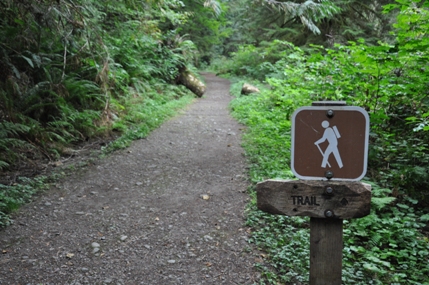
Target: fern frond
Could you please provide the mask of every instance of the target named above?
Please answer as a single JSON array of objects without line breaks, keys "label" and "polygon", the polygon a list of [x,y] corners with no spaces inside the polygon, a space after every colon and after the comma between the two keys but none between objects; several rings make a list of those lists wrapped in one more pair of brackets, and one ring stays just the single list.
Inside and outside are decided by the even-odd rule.
[{"label": "fern frond", "polygon": [[17,136],[21,133],[27,133],[30,129],[28,126],[21,124],[10,122],[5,121],[0,123],[0,138],[5,138],[9,135],[13,135]]},{"label": "fern frond", "polygon": [[374,233],[371,237],[370,235],[370,239],[369,241],[372,245],[373,246],[377,247],[379,246],[381,241],[382,241],[383,237],[380,233],[374,232]]},{"label": "fern frond", "polygon": [[372,197],[371,201],[373,206],[378,210],[379,210],[390,204],[396,200],[396,198],[394,197]]},{"label": "fern frond", "polygon": [[317,1],[320,3],[316,3],[315,1],[308,0],[303,3],[295,3],[290,1],[284,2],[277,1],[273,0],[263,0],[263,3],[277,9],[282,12],[286,14],[285,23],[291,19],[295,18],[299,18],[302,24],[315,34],[320,34],[320,30],[315,23],[319,21],[324,18],[331,18],[341,10],[330,1]]},{"label": "fern frond", "polygon": [[2,170],[8,168],[12,162],[16,160],[16,158],[20,156],[20,152],[18,152],[15,150],[24,148],[29,149],[33,147],[33,146],[25,141],[19,139],[11,138],[1,138],[0,136],[0,170]]},{"label": "fern frond", "polygon": [[1,139],[0,140],[0,147],[6,150],[6,152],[12,152],[11,148],[15,148],[26,147],[26,148],[33,147],[30,144],[25,141],[19,139],[11,138],[3,138]]},{"label": "fern frond", "polygon": [[7,162],[0,160],[0,170],[3,170],[8,168],[9,166],[9,164]]},{"label": "fern frond", "polygon": [[219,16],[221,13],[222,12],[220,2],[216,0],[205,0],[204,3],[204,7],[208,7],[212,9],[216,16]]}]

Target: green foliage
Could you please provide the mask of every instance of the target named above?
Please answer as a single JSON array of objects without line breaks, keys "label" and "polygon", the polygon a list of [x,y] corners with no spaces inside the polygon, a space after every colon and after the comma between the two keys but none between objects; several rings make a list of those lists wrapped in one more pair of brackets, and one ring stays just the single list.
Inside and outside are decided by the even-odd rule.
[{"label": "green foliage", "polygon": [[429,282],[428,278],[429,268],[424,260],[429,260],[429,240],[418,231],[426,225],[418,218],[424,215],[413,208],[417,201],[409,199],[404,203],[397,203],[395,207],[385,208],[388,204],[395,200],[391,197],[386,197],[390,190],[380,188],[373,183],[372,196],[373,210],[370,215],[360,219],[352,220],[346,227],[344,231],[345,240],[344,257],[344,263],[345,269],[343,273],[346,283],[355,284],[425,284]]},{"label": "green foliage", "polygon": [[[409,198],[403,199],[399,203],[389,188],[383,188],[372,182],[372,208],[371,215],[345,223],[344,236],[344,257],[343,280],[344,284],[426,284],[429,280],[427,261],[429,256],[429,244],[427,238],[418,231],[424,226],[428,215],[414,209],[417,200]],[[307,93],[301,93],[303,98],[297,97],[294,102],[278,103],[276,97],[271,95],[271,91],[265,90],[260,95],[240,96],[230,103],[234,115],[248,127],[244,139],[244,145],[250,166],[249,175],[254,183],[270,178],[291,179],[293,175],[290,170],[290,122],[285,110],[291,104],[293,109],[308,104]],[[256,209],[255,194],[251,193],[253,198],[247,213],[247,225],[253,229],[250,241],[268,254],[256,266],[262,271],[263,281],[259,284],[285,284],[289,282],[300,282],[304,284],[308,281],[309,259],[309,245],[308,218],[274,216],[262,212]],[[306,88],[303,84],[294,88]],[[233,90],[239,89],[233,86]]]},{"label": "green foliage", "polygon": [[[179,32],[179,28],[189,21],[194,12],[181,1],[175,0],[159,1],[125,0],[114,1],[72,0],[21,1],[5,0],[0,5],[0,97],[0,170],[15,170],[21,165],[43,156],[51,160],[58,159],[64,147],[79,143],[95,136],[108,136],[114,133],[120,138],[106,149],[111,150],[127,146],[131,140],[143,137],[179,108],[191,100],[190,92],[177,85],[177,77],[183,69],[195,70],[192,65],[198,61],[198,48],[193,42]],[[196,2],[195,10],[205,9],[208,21],[220,15],[223,3],[216,1]],[[0,199],[5,204],[0,210],[1,217],[6,217],[21,202],[4,194]],[[16,191],[31,192],[16,184]],[[5,188],[10,194],[15,191]],[[216,27],[216,20],[211,24]]]},{"label": "green foliage", "polygon": [[[31,148],[31,145],[23,141],[16,138],[22,133],[26,133],[29,131],[29,127],[24,125],[5,121],[0,123],[0,149],[8,149]],[[8,168],[10,164],[14,162],[20,155],[12,151],[8,152],[0,152],[0,170]]]},{"label": "green foliage", "polygon": [[[397,41],[395,45],[381,43],[377,46],[368,46],[363,42],[351,44],[347,46],[340,46],[335,50],[327,50],[328,54],[313,54],[309,59],[309,65],[318,67],[311,70],[312,74],[321,78],[321,84],[310,86],[320,99],[346,100],[349,104],[363,106],[368,110],[371,118],[372,130],[370,158],[370,164],[373,171],[371,175],[385,187],[398,188],[403,192],[417,198],[422,202],[428,203],[429,196],[420,190],[426,188],[428,155],[426,141],[428,137],[424,130],[425,113],[428,107],[426,83],[429,75],[426,70],[422,61],[427,55],[426,42],[428,37],[421,37],[417,40],[414,32],[418,27],[408,30],[404,28],[400,28],[396,25]],[[404,9],[398,15],[399,23],[405,15],[417,13],[420,21],[424,27],[429,15],[426,10],[414,8]]]},{"label": "green foliage", "polygon": [[[257,95],[239,96],[230,104],[235,116],[248,127],[243,143],[250,165],[249,173],[254,183],[269,178],[291,178],[290,165],[290,116],[292,111],[313,101],[324,100],[344,100],[350,105],[362,106],[370,113],[371,125],[368,179],[372,180],[372,210],[368,217],[344,222],[344,254],[343,283],[348,284],[429,284],[428,273],[429,244],[427,236],[422,234],[422,229],[427,226],[428,217],[426,205],[429,201],[427,190],[429,153],[427,143],[428,135],[425,123],[427,116],[427,77],[425,60],[427,53],[425,32],[428,13],[424,6],[418,6],[412,1],[398,1],[399,5],[391,5],[390,9],[399,9],[398,23],[395,27],[395,42],[391,44],[381,42],[373,47],[363,41],[351,42],[347,46],[337,45],[333,50],[315,46],[305,52],[292,46],[278,59],[262,61],[263,48],[245,46],[235,54],[230,63],[223,63],[232,74],[239,74],[238,67],[247,65],[245,74],[262,78],[255,70],[262,66],[266,67],[264,82],[270,86]],[[253,228],[252,242],[267,253],[268,258],[259,265],[264,277],[260,284],[301,283],[308,281],[308,265],[304,261],[309,259],[308,244],[308,223],[303,219],[276,217],[259,212],[256,208],[253,192],[253,199],[248,212],[248,225]],[[293,238],[302,241],[292,249],[287,247],[293,242]],[[250,52],[257,57],[244,62]]]},{"label": "green foliage", "polygon": [[[369,158],[370,170],[367,176],[377,181],[384,187],[396,189],[395,195],[410,195],[419,200],[422,205],[429,204],[429,193],[421,190],[428,188],[429,174],[428,170],[429,156],[426,142],[429,137],[425,127],[429,104],[427,89],[428,73],[422,60],[427,57],[427,37],[423,31],[429,18],[429,12],[422,8],[413,7],[402,9],[398,16],[398,22],[402,23],[412,15],[419,15],[410,22],[413,26],[411,30],[396,24],[396,44],[381,43],[376,46],[367,46],[363,40],[357,43],[351,42],[348,46],[337,45],[335,49],[327,49],[313,45],[309,53],[278,40],[260,47],[246,46],[239,49],[229,63],[223,62],[221,72],[248,76],[266,81],[270,85],[273,101],[283,106],[286,116],[290,115],[298,98],[306,98],[308,102],[320,100],[344,100],[350,105],[362,106],[369,111],[372,126]],[[285,48],[283,53],[269,50],[271,46],[278,46],[280,42]]]},{"label": "green foliage", "polygon": [[215,14],[215,15],[219,16],[220,15],[222,11],[222,7],[220,2],[216,0],[205,0],[204,3],[204,7],[207,7],[212,9]]},{"label": "green foliage", "polygon": [[375,44],[380,40],[385,40],[390,42],[392,38],[389,33],[391,29],[392,15],[383,15],[383,5],[393,3],[389,0],[376,1],[372,0],[355,0],[307,1],[283,1],[261,0],[238,0],[228,2],[227,24],[223,29],[231,32],[222,45],[221,54],[227,57],[238,50],[240,46],[248,44],[258,46],[263,42],[269,42],[276,40],[288,41],[299,47],[308,47],[312,44],[322,45],[326,47],[332,47],[336,44],[345,44],[349,41],[356,41],[363,37],[370,45]]},{"label": "green foliage", "polygon": [[[243,138],[247,158],[250,165],[249,174],[253,182],[258,182],[268,178],[278,178],[289,179],[293,177],[290,167],[290,122],[284,110],[298,107],[307,100],[303,97],[286,104],[279,103],[277,96],[273,96],[269,90],[265,90],[260,93],[262,94],[236,97],[231,103],[234,116],[247,126],[247,131]],[[252,235],[250,241],[268,254],[256,265],[262,272],[262,279],[259,284],[285,284],[291,282],[304,282],[308,280],[309,252],[309,236],[307,220],[302,218],[269,215],[256,209],[255,195],[252,190],[252,201],[247,212],[247,225],[253,228]],[[241,81],[232,85],[232,91],[237,90],[236,85],[241,86]],[[239,96],[237,92],[233,92],[234,95]]]},{"label": "green foliage", "polygon": [[7,226],[12,222],[9,216],[9,214],[18,209],[22,205],[28,202],[35,193],[48,187],[49,179],[46,177],[39,177],[33,180],[25,178],[20,178],[19,182],[12,185],[8,186],[0,184],[0,227]]},{"label": "green foliage", "polygon": [[248,77],[260,80],[261,81],[265,79],[265,77],[272,77],[271,73],[273,70],[272,65],[278,61],[285,58],[289,54],[293,54],[302,53],[302,51],[291,44],[291,43],[278,40],[275,40],[271,42],[262,42],[260,46],[258,47],[251,45],[246,45],[240,46],[237,52],[233,52],[231,60],[220,59],[220,58],[214,61],[211,67],[219,73],[224,74],[230,74],[234,76]]},{"label": "green foliage", "polygon": [[[177,27],[188,20],[190,13],[182,11],[185,4],[179,1],[170,1],[150,2],[135,0],[131,1],[94,1],[85,0],[73,1],[68,0],[35,2],[30,0],[18,1],[6,0],[0,7],[1,18],[0,23],[0,68],[1,72],[0,87],[0,119],[6,122],[0,135],[2,150],[0,156],[0,168],[11,167],[17,152],[23,153],[28,141],[53,159],[57,152],[50,153],[53,145],[65,145],[109,132],[113,123],[112,118],[124,111],[112,109],[111,102],[116,102],[118,107],[128,105],[125,101],[139,93],[148,91],[141,87],[158,82],[174,85],[179,72],[194,61],[196,48],[191,41],[185,39],[174,30],[163,31],[162,28],[172,24]],[[206,1],[206,5],[217,11],[219,3],[215,1]],[[27,126],[18,132],[13,132],[17,126]]]},{"label": "green foliage", "polygon": [[[62,112],[67,109],[78,113],[84,109],[99,108],[101,104],[99,98],[101,91],[95,83],[87,80],[78,81],[73,73],[78,70],[81,58],[88,49],[81,48],[79,41],[88,39],[80,33],[82,27],[81,8],[68,1],[47,1],[32,4],[27,1],[7,1],[0,8],[0,12],[3,16],[0,22],[1,29],[0,62],[2,69],[2,78],[0,82],[0,92],[3,103],[0,104],[0,118],[9,124],[6,130],[12,125],[27,127],[18,132],[7,136],[9,143],[12,138],[15,145],[7,145],[1,153],[1,157],[14,157],[13,153],[23,153],[28,146],[27,142],[43,148],[49,143],[54,142],[68,143],[74,141],[82,134],[76,121],[70,120],[67,113]],[[49,153],[49,146],[44,153]]]},{"label": "green foliage", "polygon": [[[231,29],[222,29],[226,24],[226,14],[227,10],[226,3],[219,1],[208,0],[204,1],[204,6],[200,5],[200,1],[186,0],[184,2],[186,6],[193,11],[185,25],[181,25],[178,29],[179,33],[186,35],[197,47],[199,56],[196,58],[195,65],[199,67],[210,64],[212,59],[216,53],[220,53],[221,45],[222,41],[231,33]],[[215,12],[216,17],[213,17],[213,12]]]},{"label": "green foliage", "polygon": [[275,8],[284,13],[286,17],[284,20],[285,22],[289,21],[293,19],[299,18],[302,24],[306,27],[312,32],[316,34],[320,34],[321,32],[316,23],[325,18],[331,18],[339,12],[339,8],[334,5],[333,1],[306,1],[302,3],[295,3],[291,1],[281,2],[270,0],[263,0],[264,4]]},{"label": "green foliage", "polygon": [[120,106],[121,113],[121,118],[113,123],[112,129],[123,133],[120,137],[111,143],[105,148],[105,152],[109,152],[118,149],[124,148],[130,145],[133,140],[144,138],[153,130],[158,127],[168,118],[175,114],[178,109],[182,108],[191,101],[194,97],[190,92],[183,87],[168,86],[167,90],[165,85],[160,85],[151,90],[147,91],[145,95],[133,98],[129,98],[124,106]]},{"label": "green foliage", "polygon": [[269,284],[289,284],[289,282],[299,282],[302,284],[308,281],[309,255],[309,243],[308,218],[269,215],[256,209],[255,204],[252,204],[252,208],[248,209],[247,224],[246,225],[258,230],[253,232],[249,241],[255,245],[259,250],[264,250],[267,254],[261,255],[261,260],[256,262],[256,266],[261,272],[262,279],[259,284],[265,284],[266,281]]}]

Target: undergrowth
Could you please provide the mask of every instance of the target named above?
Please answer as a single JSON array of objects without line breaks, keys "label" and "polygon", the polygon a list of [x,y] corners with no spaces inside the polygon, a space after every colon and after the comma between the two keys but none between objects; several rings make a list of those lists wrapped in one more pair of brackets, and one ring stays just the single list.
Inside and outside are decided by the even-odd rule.
[{"label": "undergrowth", "polygon": [[[167,119],[174,115],[179,110],[191,102],[195,97],[187,90],[181,87],[172,86],[168,87],[164,87],[163,93],[153,90],[150,97],[142,96],[131,96],[126,100],[124,100],[123,114],[115,120],[112,128],[122,134],[106,146],[105,146],[102,153],[105,155],[115,150],[127,147],[134,140],[146,137],[150,132],[159,126]],[[49,188],[50,184],[57,180],[59,174],[56,172],[48,176],[41,176],[33,178],[19,177],[16,182],[10,185],[5,185],[0,183],[0,228],[8,225],[12,222],[10,215],[21,206],[30,201],[33,195]]]},{"label": "undergrowth", "polygon": [[[198,54],[197,47],[178,33],[177,28],[188,21],[190,14],[174,1],[148,1],[108,0],[104,1],[74,0],[19,1],[5,0],[0,5],[0,128],[0,171],[7,177],[7,173],[35,165],[44,160],[55,162],[76,145],[98,137],[105,140],[118,136],[120,137],[105,148],[105,153],[128,146],[132,140],[144,137],[167,118],[194,98],[188,90],[178,84],[178,76],[183,69],[195,71],[193,64]],[[15,186],[5,179],[5,185],[0,185],[0,227],[9,223],[9,214],[41,188],[39,183],[15,179]]]},{"label": "undergrowth", "polygon": [[53,179],[57,179],[53,176],[49,177],[45,176],[40,176],[33,179],[23,177],[18,179],[16,183],[8,186],[6,185],[0,184],[0,228],[9,225],[12,221],[9,215],[21,206],[30,201],[34,194],[40,191],[46,190],[49,186],[49,184]]},{"label": "undergrowth", "polygon": [[[249,127],[243,142],[250,165],[249,174],[254,183],[273,178],[292,178],[290,167],[290,114],[299,107],[311,105],[311,101],[346,101],[348,105],[363,107],[369,112],[371,124],[367,174],[364,181],[372,185],[371,214],[363,218],[344,221],[343,284],[374,285],[429,284],[429,206],[428,180],[429,154],[427,142],[429,135],[427,79],[429,74],[423,66],[428,55],[429,37],[424,33],[429,25],[429,6],[416,7],[414,1],[405,0],[385,6],[385,11],[398,10],[393,28],[395,44],[379,42],[377,46],[367,45],[363,40],[329,48],[310,46],[305,50],[275,40],[270,44],[274,47],[281,45],[287,47],[287,52],[268,62],[257,56],[248,58],[249,54],[264,54],[266,47],[245,46],[238,50],[232,59],[218,65],[224,74],[263,78],[266,88],[259,94],[244,96],[237,94],[240,86],[233,86],[232,91],[238,97],[231,104],[234,116]],[[253,230],[251,241],[267,253],[267,258],[260,265],[263,278],[259,284],[307,284],[309,267],[308,263],[309,257],[308,220],[301,218],[276,217],[257,210],[253,192],[253,198],[248,210],[248,224]],[[242,64],[246,69],[239,69]]]},{"label": "undergrowth", "polygon": [[[391,189],[381,187],[376,183],[365,181],[372,185],[372,210],[369,216],[344,222],[343,277],[344,284],[429,284],[429,239],[420,232],[429,219],[429,215],[413,208],[418,201],[411,198],[402,198],[400,201],[393,197]],[[242,82],[233,84],[231,91],[238,97],[231,102],[232,114],[248,127],[243,137],[243,144],[250,167],[249,174],[253,183],[273,178],[292,179],[293,175],[290,169],[290,129],[291,123],[289,119],[290,110],[310,104],[310,99],[306,96],[289,97],[287,103],[278,101],[274,91],[265,89],[260,94],[245,96],[237,94]],[[270,215],[260,211],[256,207],[255,193],[251,190],[252,199],[247,211],[247,225],[253,229],[250,241],[267,253],[266,260],[256,265],[261,270],[263,278],[259,284],[307,284],[309,277],[309,219],[300,217],[290,217]]]},{"label": "undergrowth", "polygon": [[104,149],[106,153],[129,146],[132,141],[146,137],[148,133],[158,127],[168,118],[175,114],[179,110],[194,100],[195,96],[191,95],[190,92],[183,87],[167,86],[160,85],[159,88],[162,88],[164,93],[155,90],[150,93],[150,96],[143,98],[132,98],[124,104],[123,109],[126,110],[121,119],[115,122],[112,126],[113,130],[121,131],[123,133],[119,138],[112,142]]}]

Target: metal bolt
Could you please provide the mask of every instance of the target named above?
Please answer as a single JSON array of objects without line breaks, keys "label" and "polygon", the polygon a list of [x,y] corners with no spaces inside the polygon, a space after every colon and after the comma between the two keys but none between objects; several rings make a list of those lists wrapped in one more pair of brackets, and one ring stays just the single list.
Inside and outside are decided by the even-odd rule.
[{"label": "metal bolt", "polygon": [[325,213],[325,217],[330,218],[334,216],[334,215],[333,211],[329,210],[326,210]]},{"label": "metal bolt", "polygon": [[334,115],[334,111],[332,109],[328,109],[330,110],[327,110],[326,114],[328,118],[332,118]]},{"label": "metal bolt", "polygon": [[328,194],[333,194],[333,190],[334,191],[332,187],[331,186],[327,186],[325,189],[325,193]]},{"label": "metal bolt", "polygon": [[334,177],[334,173],[331,171],[329,170],[325,172],[325,176],[328,180]]}]

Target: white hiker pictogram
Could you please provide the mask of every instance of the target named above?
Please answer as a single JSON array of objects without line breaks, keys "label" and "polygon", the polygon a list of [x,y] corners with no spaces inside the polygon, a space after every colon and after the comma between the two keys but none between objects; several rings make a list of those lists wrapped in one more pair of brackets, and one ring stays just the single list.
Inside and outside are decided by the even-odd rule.
[{"label": "white hiker pictogram", "polygon": [[[338,138],[341,138],[340,134],[337,127],[336,126],[330,127],[329,126],[329,122],[325,120],[321,124],[324,129],[325,127],[325,130],[322,138],[318,140],[314,143],[318,148],[323,157],[322,164],[321,166],[324,168],[327,166],[331,167],[331,166],[328,161],[330,154],[333,153],[339,167],[342,169],[343,165],[338,148]],[[327,140],[329,144],[326,149],[324,153],[318,144],[320,144],[326,141]]]}]

